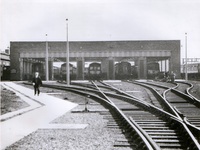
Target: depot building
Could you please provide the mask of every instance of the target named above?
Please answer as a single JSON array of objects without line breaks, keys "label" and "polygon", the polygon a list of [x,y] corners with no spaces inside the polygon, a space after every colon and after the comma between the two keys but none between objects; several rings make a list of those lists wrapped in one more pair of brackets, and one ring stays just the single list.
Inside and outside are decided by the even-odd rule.
[{"label": "depot building", "polygon": [[[159,62],[160,66],[160,71],[165,72],[172,71],[178,76],[180,76],[180,40],[151,40],[147,41],[81,41],[69,41],[69,62],[76,62],[76,79],[83,80],[84,78],[85,63],[90,62],[101,62],[101,71],[106,74],[106,79],[115,79],[115,62],[128,61],[134,62],[137,67],[138,75],[138,79],[147,79],[147,66],[148,62]],[[36,63],[42,64],[44,69],[42,73],[46,79],[53,80],[54,76],[53,66],[54,62],[66,62],[66,48],[67,46],[66,41],[47,41],[40,42],[36,41],[14,41],[10,43],[10,56],[11,80],[30,80],[34,74],[32,66]]]}]

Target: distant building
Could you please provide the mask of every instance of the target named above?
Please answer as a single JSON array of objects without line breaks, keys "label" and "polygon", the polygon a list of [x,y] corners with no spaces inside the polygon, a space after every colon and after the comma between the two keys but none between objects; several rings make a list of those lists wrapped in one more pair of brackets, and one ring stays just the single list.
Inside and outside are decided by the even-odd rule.
[{"label": "distant building", "polygon": [[[115,78],[115,63],[120,62],[125,60],[133,62],[137,69],[138,79],[148,79],[148,63],[155,62],[160,62],[160,70],[164,72],[173,71],[179,78],[180,74],[180,40],[146,40],[142,41],[69,41],[69,62],[76,62],[76,80],[84,80],[84,74],[88,72],[85,69],[85,63],[94,62],[101,62],[101,72],[105,75],[105,79],[111,80]],[[40,68],[39,73],[44,76],[44,78],[52,80],[53,74],[53,64],[56,60],[60,60],[62,62],[66,61],[66,41],[47,41],[49,42],[41,41],[42,42],[34,41],[14,41],[10,43],[11,68],[11,80],[30,80],[35,68]]]},{"label": "distant building", "polygon": [[1,56],[0,63],[0,64],[6,66],[10,66],[10,55],[7,53],[0,53],[0,58]]},{"label": "distant building", "polygon": [[1,57],[0,62],[0,75],[2,80],[3,72],[5,72],[4,69],[7,69],[10,65],[10,55],[6,53],[0,53],[0,59]]}]

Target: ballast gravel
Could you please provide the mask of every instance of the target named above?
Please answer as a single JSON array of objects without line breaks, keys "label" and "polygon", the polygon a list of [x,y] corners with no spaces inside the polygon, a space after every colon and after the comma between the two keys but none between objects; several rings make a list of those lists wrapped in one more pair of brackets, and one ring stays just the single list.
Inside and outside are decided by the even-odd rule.
[{"label": "ballast gravel", "polygon": [[[103,116],[98,113],[82,112],[78,113],[74,113],[68,112],[62,116],[52,121],[50,124],[88,124],[88,126],[84,129],[43,129],[39,129],[10,146],[5,149],[8,150],[25,150],[23,149],[30,150],[118,150],[122,148],[115,148],[113,146],[116,139],[116,133],[111,129],[107,128],[107,124],[108,120],[104,119]],[[80,108],[75,108],[76,110],[78,109],[82,109],[82,106],[79,105]],[[131,148],[123,148],[124,150],[128,150]]]}]

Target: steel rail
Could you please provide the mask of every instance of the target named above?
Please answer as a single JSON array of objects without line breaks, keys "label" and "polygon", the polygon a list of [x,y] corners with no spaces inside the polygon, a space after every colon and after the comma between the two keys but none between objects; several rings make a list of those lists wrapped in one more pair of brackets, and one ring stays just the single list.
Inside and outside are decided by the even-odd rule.
[{"label": "steel rail", "polygon": [[153,142],[153,140],[141,127],[134,121],[132,117],[129,117],[130,121],[135,125],[133,126],[136,126],[140,132],[144,135],[149,142],[151,145],[152,143],[152,147],[154,147],[156,149],[160,149],[160,148],[155,142],[154,140]]},{"label": "steel rail", "polygon": [[[101,97],[98,94],[98,96],[91,93],[88,93],[80,88],[75,87],[71,86],[61,86],[51,85],[43,84],[43,87],[52,88],[54,89],[65,90],[79,94],[85,96],[90,95],[90,98],[95,100],[102,104],[102,103],[108,108],[114,111],[120,116],[121,120],[126,122],[128,125],[127,124],[128,129],[127,130],[132,133],[135,134],[137,134],[140,139],[139,146],[140,149],[151,150],[160,150],[160,148],[158,149],[153,147],[152,144],[150,144],[143,134],[132,124],[128,118],[124,115],[120,109],[119,109],[112,103],[106,99]],[[147,105],[146,107],[148,107]],[[30,83],[29,84],[30,86]]]},{"label": "steel rail", "polygon": [[200,108],[200,101],[196,99],[195,99],[189,95],[186,94],[180,91],[175,89],[171,89],[171,91],[177,95],[178,95],[184,98],[187,102],[192,104],[199,108]]},{"label": "steel rail", "polygon": [[[164,100],[164,96],[163,98],[155,89],[153,89],[147,85],[141,84],[143,83],[135,82],[133,83],[144,86],[150,89],[156,97],[157,97],[161,104],[163,104],[168,111],[175,116],[179,118],[179,116],[175,110],[174,112],[174,110],[170,104],[169,104],[165,98]],[[116,88],[111,85],[107,84],[109,86],[115,88],[113,89],[120,91],[118,92],[125,94],[123,95],[127,95],[131,97],[144,102],[144,101],[134,97],[134,96],[131,95],[123,91]]]},{"label": "steel rail", "polygon": [[[196,135],[197,133],[197,136],[200,136],[199,132],[200,134],[200,132],[198,128],[196,126],[196,129],[193,125],[192,127],[190,123],[186,121],[186,118],[184,121],[185,116],[184,118],[184,114],[179,111],[178,110],[176,107],[172,107],[170,104],[169,102],[169,104],[174,111],[176,112],[176,116],[180,119],[181,119],[181,123],[182,123],[185,129],[188,133],[188,134],[191,139],[192,140],[193,140],[197,148],[199,148],[200,147],[198,142],[197,141],[194,136],[194,134]],[[176,88],[180,85],[176,84],[178,85],[172,88],[167,89],[164,93],[163,95],[165,96],[163,97],[166,101],[167,103],[166,97],[166,93],[170,91],[170,90],[175,93],[176,93],[181,96],[184,96],[185,97],[187,101],[191,103],[192,100],[195,104],[196,104],[192,98],[184,93],[175,89]],[[189,129],[189,128],[192,129],[193,133],[192,135],[191,131]],[[195,131],[198,133],[193,132]],[[197,106],[199,106],[198,104]],[[188,100],[189,99],[191,100]]]},{"label": "steel rail", "polygon": [[[120,115],[121,116],[124,118],[129,125],[130,126],[134,129],[141,138],[148,148],[150,150],[150,149],[154,150],[152,149],[156,150],[160,150],[160,147],[151,139],[149,135],[143,133],[141,129],[137,127],[135,123],[131,123],[133,122],[129,120],[131,119],[128,119],[126,115],[110,100],[102,90],[101,92],[101,90],[93,81],[92,84],[94,84],[102,95],[113,105]],[[145,106],[148,107],[148,105]]]},{"label": "steel rail", "polygon": [[[112,107],[112,110],[113,108],[116,113],[116,109],[113,104],[114,103],[110,103],[110,101],[106,100],[106,99],[95,95],[91,93],[86,93],[87,92],[83,91],[83,88],[79,88],[71,86],[70,87],[68,86],[63,86],[49,85],[45,85],[45,84],[42,86],[47,87],[54,88],[58,89],[65,90],[77,93],[78,94],[83,95],[85,96],[90,95],[91,98],[100,102],[101,103],[103,102],[107,106]],[[155,107],[148,104],[145,104],[140,101],[137,100],[137,102],[141,103],[141,106],[143,103],[143,107],[144,106],[148,109],[157,108],[155,109],[157,112],[158,108]],[[192,148],[194,149],[198,149],[200,148],[198,144],[198,142],[194,142],[193,144],[192,142]],[[178,118],[174,118],[174,116],[170,116],[170,114],[168,117],[173,119],[171,120],[178,120],[178,122],[182,123]],[[189,138],[195,140],[195,139],[192,134],[193,133],[189,133],[187,132],[184,134],[189,134]],[[153,147],[148,147],[150,142],[146,141],[145,140],[147,148],[149,149],[153,149]],[[119,115],[123,117],[124,116],[123,112],[121,115],[121,110],[117,109],[117,113],[119,113]],[[138,128],[134,128],[135,129],[134,132],[137,132],[138,135],[139,130],[135,130]],[[185,124],[184,128],[186,128],[186,130],[190,131]],[[129,122],[130,122],[130,121],[127,117],[125,120]],[[142,140],[143,138],[146,139],[142,133],[143,137],[140,137]],[[130,127],[133,128],[132,125],[128,127]],[[95,91],[96,93],[96,90],[92,90]],[[144,142],[143,139],[142,141]],[[91,92],[91,90],[89,91]],[[187,135],[186,137],[188,137]]]},{"label": "steel rail", "polygon": [[196,97],[191,94],[191,91],[193,87],[194,89],[194,85],[191,83],[186,82],[182,81],[183,82],[179,81],[178,82],[178,83],[189,84],[187,85],[191,86],[186,89],[186,94],[190,96],[190,97],[194,99],[195,102],[200,103],[200,100],[196,98]]},{"label": "steel rail", "polygon": [[[182,135],[184,136],[188,135],[186,136],[191,139],[194,143],[193,144],[193,148],[195,149],[199,149],[200,146],[199,145],[197,141],[191,132],[188,128],[184,123],[183,120],[180,119],[165,111],[161,109],[156,107],[156,106],[149,104],[147,105],[149,106],[145,108],[149,110],[147,111],[154,111],[156,115],[157,114],[161,114],[160,115],[164,117],[162,118],[168,118],[169,121],[170,119],[173,124],[180,124],[177,126],[182,126],[182,128],[183,128],[181,132],[185,134]],[[129,97],[123,96],[119,96],[122,98],[129,99],[126,101],[130,102],[131,98]],[[132,99],[132,103],[133,101],[138,103],[136,104],[139,105],[139,104],[142,105],[141,102],[136,100]],[[197,133],[199,136],[199,130],[197,129],[199,128],[194,128],[193,130],[195,129],[195,131],[198,131]],[[107,93],[109,94],[105,94],[110,96],[114,94]],[[187,133],[183,131],[185,131],[186,129]],[[189,139],[184,140],[186,141]],[[189,127],[192,128],[192,127],[193,126]]]},{"label": "steel rail", "polygon": [[[187,132],[189,137],[194,143],[194,148],[195,146],[198,150],[200,147],[197,141],[194,136],[188,128],[184,123],[184,120],[182,118],[183,115],[181,116],[180,117],[181,113],[176,110],[178,109],[173,108],[169,103],[169,105],[174,112],[175,112],[176,116],[171,117],[173,118],[174,121],[174,119],[181,123],[184,128]],[[158,109],[156,106],[152,106],[157,109]],[[167,91],[172,89],[169,89],[165,91]],[[109,85],[107,86],[111,86],[111,87],[113,86]],[[126,92],[122,92],[123,94]],[[164,100],[167,102],[165,98]],[[116,89],[115,86],[114,88]],[[151,105],[150,103],[149,106]],[[180,115],[178,114],[180,113]]]}]

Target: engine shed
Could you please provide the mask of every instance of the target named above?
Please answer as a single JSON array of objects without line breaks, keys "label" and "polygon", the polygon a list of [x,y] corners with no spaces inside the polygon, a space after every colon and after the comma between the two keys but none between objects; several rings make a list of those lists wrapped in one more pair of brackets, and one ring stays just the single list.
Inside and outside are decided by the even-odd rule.
[{"label": "engine shed", "polygon": [[[84,70],[85,62],[101,62],[101,70],[105,75],[105,79],[115,79],[115,63],[123,61],[134,61],[135,66],[137,66],[138,78],[141,79],[147,79],[147,66],[148,62],[159,62],[160,66],[160,71],[165,72],[172,71],[178,76],[180,76],[180,40],[151,40],[147,41],[81,41],[83,42],[75,41],[69,41],[69,62],[76,62],[77,66],[76,73],[76,79],[83,80],[84,78]],[[33,70],[38,68],[33,68],[36,63],[41,64],[40,69],[43,70],[42,75],[44,79],[48,76],[50,80],[53,80],[53,62],[58,61],[66,62],[66,42],[64,41],[60,42],[56,41],[45,41],[41,42],[33,41],[14,41],[10,43],[10,58],[11,80],[30,80],[33,74]],[[46,64],[47,53],[46,52],[48,48],[48,67]],[[47,69],[47,72],[43,71]]]}]

